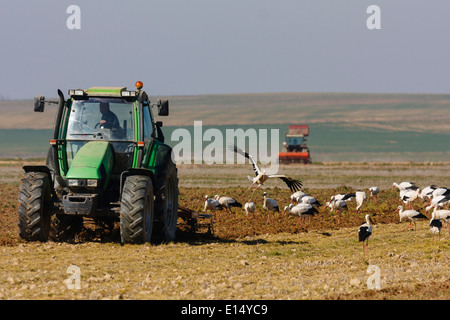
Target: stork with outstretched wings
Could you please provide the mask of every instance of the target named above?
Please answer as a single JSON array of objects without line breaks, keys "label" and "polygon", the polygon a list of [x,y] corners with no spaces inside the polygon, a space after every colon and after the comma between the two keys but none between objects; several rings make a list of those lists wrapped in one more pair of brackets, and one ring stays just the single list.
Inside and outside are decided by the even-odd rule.
[{"label": "stork with outstretched wings", "polygon": [[246,192],[251,189],[254,185],[258,185],[253,192],[253,193],[260,187],[270,178],[280,178],[290,189],[292,193],[301,189],[302,185],[301,181],[292,178],[285,175],[273,174],[275,175],[267,175],[265,171],[260,169],[257,164],[254,158],[248,153],[242,150],[236,146],[230,146],[230,150],[245,157],[249,160],[253,167],[256,177],[252,178],[248,176],[248,178],[252,183],[250,187],[248,188]]}]

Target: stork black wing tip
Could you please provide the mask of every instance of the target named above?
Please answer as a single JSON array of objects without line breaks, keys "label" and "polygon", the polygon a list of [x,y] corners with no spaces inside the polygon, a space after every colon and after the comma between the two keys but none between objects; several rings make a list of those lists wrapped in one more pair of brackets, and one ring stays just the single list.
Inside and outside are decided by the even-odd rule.
[{"label": "stork black wing tip", "polygon": [[237,152],[238,149],[237,146],[230,144],[228,144],[228,149],[232,151]]},{"label": "stork black wing tip", "polygon": [[228,146],[229,150],[239,154],[243,155],[248,158],[249,156],[249,154],[245,151],[241,149],[235,145],[233,145],[229,144]]}]

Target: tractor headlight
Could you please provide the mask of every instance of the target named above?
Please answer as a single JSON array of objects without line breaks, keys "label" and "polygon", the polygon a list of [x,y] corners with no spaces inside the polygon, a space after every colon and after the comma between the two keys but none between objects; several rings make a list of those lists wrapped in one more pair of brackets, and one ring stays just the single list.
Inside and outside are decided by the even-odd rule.
[{"label": "tractor headlight", "polygon": [[121,96],[124,97],[134,97],[136,96],[136,92],[134,91],[121,91]]},{"label": "tractor headlight", "polygon": [[98,180],[96,179],[68,179],[68,183],[69,187],[97,187],[98,185]]},{"label": "tractor headlight", "polygon": [[69,179],[68,182],[69,187],[81,187],[86,186],[86,179]]},{"label": "tractor headlight", "polygon": [[90,187],[97,187],[98,185],[98,180],[94,179],[88,179],[87,182],[87,186]]},{"label": "tractor headlight", "polygon": [[85,93],[84,90],[78,89],[70,89],[68,93],[69,93],[70,96],[84,96]]}]

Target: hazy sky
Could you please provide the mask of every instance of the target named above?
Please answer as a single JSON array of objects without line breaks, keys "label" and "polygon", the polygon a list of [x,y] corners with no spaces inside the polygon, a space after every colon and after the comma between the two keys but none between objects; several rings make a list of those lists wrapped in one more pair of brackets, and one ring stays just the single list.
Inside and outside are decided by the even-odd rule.
[{"label": "hazy sky", "polygon": [[[450,93],[450,1],[446,0],[221,0],[169,0],[145,1],[80,0],[1,0],[0,12],[1,60],[0,99],[28,99],[40,94],[55,98],[58,87],[66,93],[69,88],[87,88],[91,86],[133,86],[136,80],[144,81],[144,89],[152,95],[183,95],[254,92],[391,92],[414,93]],[[369,5],[378,5],[381,11],[381,29],[369,30],[365,22],[372,15],[366,12]],[[70,4],[80,7],[80,29],[71,30],[66,26],[71,14],[66,12]]]}]

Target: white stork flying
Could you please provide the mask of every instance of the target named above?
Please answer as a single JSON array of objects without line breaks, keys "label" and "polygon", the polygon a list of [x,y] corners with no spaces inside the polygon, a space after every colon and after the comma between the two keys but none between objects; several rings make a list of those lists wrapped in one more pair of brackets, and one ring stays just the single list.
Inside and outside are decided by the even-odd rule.
[{"label": "white stork flying", "polygon": [[265,209],[267,211],[268,215],[266,223],[268,223],[269,217],[269,210],[273,212],[279,212],[279,210],[278,203],[273,199],[267,197],[267,192],[264,192],[264,196],[263,209]]},{"label": "white stork flying", "polygon": [[365,217],[366,222],[361,225],[358,230],[358,238],[359,242],[362,242],[363,246],[363,250],[365,253],[367,246],[368,248],[368,242],[369,238],[372,233],[372,228],[371,223],[373,223],[369,214],[366,214]]},{"label": "white stork flying", "polygon": [[410,222],[410,224],[409,229],[411,226],[412,222],[414,222],[414,230],[416,230],[416,221],[419,219],[428,219],[426,216],[415,210],[408,210],[404,211],[402,206],[397,206],[399,207],[395,210],[398,211],[399,211],[399,215],[400,219],[399,222],[401,222],[403,218],[407,218]]},{"label": "white stork flying", "polygon": [[252,192],[254,193],[258,188],[262,186],[267,179],[272,178],[278,178],[282,180],[290,188],[291,192],[299,191],[301,189],[302,185],[300,181],[291,178],[285,175],[266,175],[265,170],[261,170],[252,156],[246,152],[245,152],[236,146],[232,147],[230,145],[230,149],[236,153],[242,155],[248,159],[252,164],[256,177],[254,178],[248,177],[252,183],[250,187],[246,191],[250,190],[256,183],[258,185],[256,189]]},{"label": "white stork flying", "polygon": [[314,216],[315,213],[318,213],[318,211],[315,207],[310,204],[302,203],[294,206],[292,203],[289,206],[285,206],[284,209],[285,214],[286,212],[292,215],[298,216],[299,217],[300,225],[299,227],[301,227],[303,219],[303,218],[308,217]]}]

